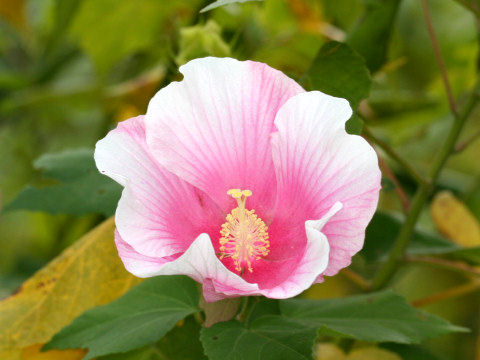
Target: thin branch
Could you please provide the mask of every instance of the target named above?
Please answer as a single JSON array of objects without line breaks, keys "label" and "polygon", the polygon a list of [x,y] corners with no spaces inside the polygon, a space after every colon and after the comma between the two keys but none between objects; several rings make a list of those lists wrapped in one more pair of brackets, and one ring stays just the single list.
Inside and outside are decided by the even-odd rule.
[{"label": "thin branch", "polygon": [[480,130],[474,133],[474,134],[464,141],[459,143],[455,146],[454,153],[460,153],[477,140],[480,139]]},{"label": "thin branch", "polygon": [[411,304],[415,307],[421,307],[425,306],[445,300],[465,295],[480,290],[480,281],[471,281],[471,282],[457,286],[451,288],[431,295],[414,301]]},{"label": "thin branch", "polygon": [[382,149],[388,156],[394,160],[405,169],[410,176],[419,184],[426,183],[425,179],[405,160],[392,148],[385,142],[374,135],[367,126],[364,126],[362,131],[364,136],[369,140],[374,143]]},{"label": "thin branch", "polygon": [[456,102],[455,101],[448,77],[445,64],[442,56],[436,35],[433,26],[431,19],[429,10],[427,0],[422,0],[422,5],[424,16],[426,22],[427,28],[432,46],[434,51],[435,57],[438,64],[445,89],[451,112],[456,116],[457,116]]},{"label": "thin branch", "polygon": [[453,261],[445,259],[433,257],[425,256],[409,256],[405,258],[406,262],[414,263],[418,263],[438,267],[470,276],[476,276],[480,277],[480,269],[476,267],[471,266],[463,262],[457,261]]},{"label": "thin branch", "polygon": [[366,291],[370,288],[370,284],[367,280],[357,273],[350,269],[346,268],[342,270],[341,274],[357,285],[358,287],[364,291]]},{"label": "thin branch", "polygon": [[456,116],[445,141],[439,150],[429,171],[429,181],[420,185],[417,189],[409,211],[386,261],[382,268],[380,268],[372,282],[372,289],[377,290],[383,288],[390,280],[395,273],[410,241],[420,214],[429,195],[433,189],[440,173],[444,166],[448,158],[452,152],[463,127],[476,105],[479,98],[478,94],[480,87],[480,81],[478,81],[461,113]]},{"label": "thin branch", "polygon": [[379,164],[380,168],[386,177],[391,181],[392,181],[395,186],[395,190],[401,202],[404,213],[407,213],[410,207],[410,201],[408,197],[401,186],[398,180],[385,161],[380,157],[378,157]]}]

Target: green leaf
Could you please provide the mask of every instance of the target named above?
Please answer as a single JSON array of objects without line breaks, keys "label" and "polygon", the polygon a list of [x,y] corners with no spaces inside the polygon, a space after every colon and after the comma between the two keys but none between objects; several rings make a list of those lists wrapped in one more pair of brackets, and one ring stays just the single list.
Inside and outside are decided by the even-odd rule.
[{"label": "green leaf", "polygon": [[317,335],[317,331],[279,316],[264,316],[252,322],[248,328],[235,320],[227,322],[218,323],[211,327],[202,329],[200,338],[209,359],[214,360],[234,359],[241,360],[259,359],[266,360],[306,360],[312,358],[312,351]]},{"label": "green leaf", "polygon": [[58,0],[54,2],[53,20],[53,24],[52,29],[50,32],[47,46],[50,51],[54,46],[58,44],[61,39],[66,35],[68,29],[71,24],[80,5],[80,0]]},{"label": "green leaf", "polygon": [[445,252],[444,254],[456,259],[462,260],[469,263],[473,265],[480,265],[480,245],[475,247],[462,248],[455,250],[453,250],[449,252]]},{"label": "green leaf", "polygon": [[146,280],[132,289],[123,296],[109,304],[89,310],[77,318],[68,326],[60,331],[43,349],[51,349],[87,348],[89,351],[85,359],[90,359],[97,356],[126,351],[138,348],[158,340],[164,336],[178,321],[198,310],[198,294],[195,281],[183,276],[162,276]]},{"label": "green leaf", "polygon": [[164,23],[167,19],[173,23],[181,16],[191,15],[198,1],[192,1],[187,4],[179,0],[160,1],[156,0],[84,0],[79,10],[72,28],[73,33],[78,37],[81,46],[94,62],[98,70],[103,73],[110,69],[116,62],[126,56],[141,50],[149,49],[155,45],[160,46],[159,40],[164,32]]},{"label": "green leaf", "polygon": [[225,5],[236,3],[241,3],[253,1],[264,1],[262,0],[217,0],[200,10],[201,13],[206,12]]},{"label": "green leaf", "polygon": [[58,332],[83,312],[96,306],[115,300],[140,280],[127,272],[119,258],[114,243],[114,234],[115,224],[113,218],[105,221],[83,236],[44,267],[36,272],[33,276],[24,282],[12,296],[0,302],[0,360],[6,358],[1,355],[3,351],[27,349],[47,342]]},{"label": "green leaf", "polygon": [[296,324],[314,329],[320,329],[322,333],[351,338],[364,341],[408,343],[418,343],[426,339],[457,331],[467,330],[453,325],[439,317],[418,310],[409,305],[404,298],[389,291],[385,291],[366,295],[355,296],[341,299],[316,300],[302,299],[293,299],[280,302],[280,309],[283,315]]},{"label": "green leaf", "polygon": [[192,316],[188,316],[185,321],[179,323],[171,330],[158,342],[140,349],[133,350],[126,353],[122,353],[103,356],[98,360],[202,360],[207,359],[203,352],[203,348],[199,338],[201,328],[197,321]]},{"label": "green leaf", "polygon": [[358,54],[346,44],[334,41],[331,41],[322,46],[304,77],[302,81],[307,87],[315,90],[319,90],[330,95],[347,99],[353,109],[356,109],[360,101],[369,95],[371,80],[369,72],[362,57]]},{"label": "green leaf", "polygon": [[365,12],[357,24],[348,35],[346,42],[364,58],[369,69],[372,73],[379,69],[384,63],[386,59],[391,32],[395,17],[401,0],[372,0],[367,2]]},{"label": "green leaf", "polygon": [[47,154],[40,157],[34,164],[35,168],[42,170],[45,177],[56,180],[56,184],[43,187],[36,187],[28,186],[21,191],[17,197],[4,208],[5,211],[18,210],[44,211],[53,214],[64,213],[78,215],[90,213],[98,213],[108,216],[113,214],[121,194],[121,186],[110,179],[100,174],[96,168],[93,156],[93,151],[88,149],[77,149],[55,154]]},{"label": "green leaf", "polygon": [[197,321],[190,315],[183,324],[179,324],[166,335],[166,336],[156,343],[156,349],[163,354],[162,360],[202,360],[207,358],[204,354],[203,348],[199,338],[201,329],[201,327]]},{"label": "green leaf", "polygon": [[280,315],[279,300],[266,298],[256,298],[260,299],[253,305],[246,321],[248,325],[257,319],[266,315]]},{"label": "green leaf", "polygon": [[[400,219],[392,214],[377,211],[366,230],[366,238],[364,247],[360,253],[368,262],[373,262],[377,261],[389,251],[393,244],[400,229],[402,222]],[[417,229],[414,234],[407,250],[407,254],[417,255],[447,254],[459,250],[460,247],[439,235],[433,234]]]},{"label": "green leaf", "polygon": [[355,135],[361,135],[364,124],[363,120],[355,113],[354,113],[352,117],[347,121],[345,126],[346,130],[347,133]]},{"label": "green leaf", "polygon": [[[473,265],[480,265],[480,246],[470,247],[462,247],[452,242],[438,234],[434,234],[417,228],[407,249],[407,255],[434,255],[446,257],[467,262]],[[378,261],[389,252],[393,244],[400,229],[402,222],[398,217],[392,214],[377,211],[366,230],[366,238],[364,247],[360,253],[368,263],[374,262]]]}]

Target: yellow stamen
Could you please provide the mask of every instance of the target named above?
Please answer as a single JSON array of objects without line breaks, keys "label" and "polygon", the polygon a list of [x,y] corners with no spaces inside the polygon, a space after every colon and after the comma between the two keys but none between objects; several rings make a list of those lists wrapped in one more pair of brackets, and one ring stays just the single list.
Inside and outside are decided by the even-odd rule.
[{"label": "yellow stamen", "polygon": [[220,258],[231,257],[235,265],[235,270],[243,274],[245,267],[252,273],[252,262],[268,255],[269,251],[268,228],[261,218],[256,215],[254,210],[247,210],[245,207],[247,198],[253,194],[250,190],[231,189],[226,193],[237,200],[238,207],[234,208],[226,217],[226,221],[222,226],[220,232],[221,236],[220,241]]}]

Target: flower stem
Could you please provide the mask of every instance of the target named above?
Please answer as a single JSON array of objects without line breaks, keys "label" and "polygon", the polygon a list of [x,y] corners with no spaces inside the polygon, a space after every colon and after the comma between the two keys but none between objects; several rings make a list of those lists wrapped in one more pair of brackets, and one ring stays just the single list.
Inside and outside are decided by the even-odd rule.
[{"label": "flower stem", "polygon": [[243,297],[243,303],[239,312],[236,319],[242,322],[245,323],[247,322],[253,308],[254,304],[258,301],[258,297],[252,296],[245,296],[247,297]]},{"label": "flower stem", "polygon": [[454,149],[455,144],[462,129],[478,101],[478,93],[480,86],[480,82],[478,81],[461,113],[459,114],[454,113],[454,121],[451,127],[448,135],[444,143],[440,149],[430,169],[429,174],[428,181],[419,185],[416,192],[411,205],[410,210],[402,226],[387,260],[374,278],[372,284],[372,289],[377,290],[384,287],[395,273],[409,243],[419,216],[430,193],[433,189],[440,173],[447,159]]}]

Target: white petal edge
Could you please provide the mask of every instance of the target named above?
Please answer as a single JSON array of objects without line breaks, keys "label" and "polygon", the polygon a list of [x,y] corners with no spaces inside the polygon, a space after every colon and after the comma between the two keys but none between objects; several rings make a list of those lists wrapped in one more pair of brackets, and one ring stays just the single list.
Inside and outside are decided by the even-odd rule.
[{"label": "white petal edge", "polygon": [[342,202],[344,208],[334,221],[328,223],[322,231],[328,238],[330,246],[330,254],[329,265],[324,275],[332,276],[351,263],[351,257],[363,247],[365,229],[374,213],[378,203],[381,175],[375,150],[361,136],[346,134],[345,123],[353,113],[347,100],[330,96],[317,91],[295,95],[287,101],[277,114],[275,121],[278,131],[272,135],[272,149],[277,178],[277,204],[281,204],[275,216],[288,222],[293,212],[302,219],[321,218],[336,201]]},{"label": "white petal edge", "polygon": [[122,185],[124,189],[115,214],[116,226],[124,242],[128,243],[139,253],[149,257],[161,258],[185,251],[200,231],[197,227],[203,222],[208,222],[216,215],[221,216],[220,211],[217,215],[212,213],[213,203],[204,195],[202,199],[203,205],[199,202],[200,194],[194,187],[165,169],[154,159],[146,145],[144,116],[139,116],[121,122],[102,139],[97,142],[94,157],[99,171]]},{"label": "white petal edge", "polygon": [[304,255],[300,261],[298,266],[290,277],[281,284],[269,290],[264,289],[262,292],[265,296],[279,299],[292,297],[297,295],[309,288],[326,269],[329,261],[330,246],[327,237],[321,231],[324,225],[342,209],[342,204],[337,201],[331,208],[321,219],[315,220],[307,220],[305,223],[305,229],[307,237],[307,242]]}]

